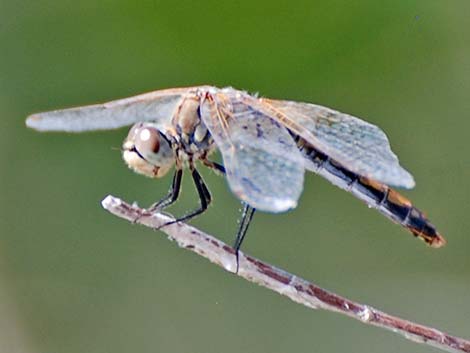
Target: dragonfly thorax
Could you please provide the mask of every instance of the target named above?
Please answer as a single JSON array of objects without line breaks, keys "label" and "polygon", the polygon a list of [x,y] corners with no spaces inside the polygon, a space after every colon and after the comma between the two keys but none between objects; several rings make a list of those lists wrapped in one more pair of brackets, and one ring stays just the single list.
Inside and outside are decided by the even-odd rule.
[{"label": "dragonfly thorax", "polygon": [[183,162],[189,161],[190,163],[194,160],[203,159],[215,149],[215,144],[213,139],[207,128],[201,119],[200,112],[201,98],[197,94],[192,97],[186,98],[182,102],[177,108],[172,121],[173,129],[169,130],[168,134],[171,134],[176,146],[177,159]]}]

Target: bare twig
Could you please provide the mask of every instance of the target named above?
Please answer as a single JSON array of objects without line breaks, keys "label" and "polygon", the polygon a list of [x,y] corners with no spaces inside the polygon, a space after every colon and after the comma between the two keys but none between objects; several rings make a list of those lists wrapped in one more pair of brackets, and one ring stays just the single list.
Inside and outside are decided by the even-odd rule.
[{"label": "bare twig", "polygon": [[[239,269],[237,275],[288,297],[292,300],[313,309],[322,309],[343,314],[367,324],[374,325],[398,333],[411,340],[420,343],[424,343],[451,352],[465,352],[470,353],[470,341],[447,334],[438,330],[393,316],[366,305],[355,302],[323,289],[314,284],[264,262],[240,252],[239,261]],[[236,261],[234,251],[231,247],[215,238],[189,225],[182,223],[175,223],[162,228],[169,238],[176,241],[179,246],[191,250],[232,273],[236,271]],[[129,221],[135,222],[151,228],[157,228],[173,219],[165,215],[161,214],[149,215],[142,209],[134,205],[130,205],[119,199],[108,195],[102,202],[103,207],[110,212]]]}]

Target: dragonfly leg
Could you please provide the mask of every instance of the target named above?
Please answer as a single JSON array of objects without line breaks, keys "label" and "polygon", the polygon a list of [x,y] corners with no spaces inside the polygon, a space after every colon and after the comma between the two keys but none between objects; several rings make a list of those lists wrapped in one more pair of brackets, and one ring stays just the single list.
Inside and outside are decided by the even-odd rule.
[{"label": "dragonfly leg", "polygon": [[177,222],[181,222],[186,221],[206,211],[211,201],[211,195],[202,178],[195,168],[192,168],[191,171],[194,183],[196,187],[200,201],[200,206],[196,209],[181,217],[167,223],[166,223],[158,228],[159,229],[163,227]]},{"label": "dragonfly leg", "polygon": [[244,207],[242,213],[242,217],[240,221],[239,226],[236,237],[233,247],[235,251],[236,255],[236,260],[237,266],[236,271],[238,274],[239,264],[239,250],[241,246],[253,217],[256,209],[252,207],[246,203],[244,203]]},{"label": "dragonfly leg", "polygon": [[181,182],[183,173],[182,169],[177,169],[174,174],[172,183],[169,191],[167,195],[163,198],[149,207],[147,211],[153,213],[162,210],[167,207],[174,203],[178,198],[180,192],[181,186]]},{"label": "dragonfly leg", "polygon": [[178,198],[180,191],[181,187],[182,173],[182,169],[177,169],[174,174],[172,183],[168,194],[157,202],[151,205],[148,209],[144,210],[140,216],[134,219],[133,223],[137,223],[143,215],[148,216],[158,212],[169,206],[175,202]]},{"label": "dragonfly leg", "polygon": [[206,159],[203,159],[202,161],[204,165],[205,165],[210,168],[215,170],[224,175],[225,175],[225,167],[222,165],[216,162],[211,161]]},{"label": "dragonfly leg", "polygon": [[211,195],[203,180],[201,176],[196,169],[192,169],[191,173],[192,173],[193,180],[197,190],[200,201],[200,207],[177,219],[174,222],[186,221],[206,211],[211,201]]},{"label": "dragonfly leg", "polygon": [[[246,203],[243,203],[244,207],[242,213],[242,215],[237,232],[236,238],[233,247],[235,251],[236,255],[236,262],[237,264],[236,271],[238,274],[239,264],[239,251],[253,217],[256,209],[250,206]],[[226,174],[225,167],[222,165],[212,161],[204,159],[203,164],[211,168],[216,170],[224,175]]]}]

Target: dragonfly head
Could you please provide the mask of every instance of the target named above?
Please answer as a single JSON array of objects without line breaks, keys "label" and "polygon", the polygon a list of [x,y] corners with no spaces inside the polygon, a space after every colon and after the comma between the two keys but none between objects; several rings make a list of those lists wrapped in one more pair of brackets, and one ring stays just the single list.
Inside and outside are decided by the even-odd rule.
[{"label": "dragonfly head", "polygon": [[123,144],[123,158],[127,165],[133,170],[138,173],[154,178],[163,177],[175,163],[175,155],[171,147],[170,141],[151,123],[141,123],[134,124]]}]

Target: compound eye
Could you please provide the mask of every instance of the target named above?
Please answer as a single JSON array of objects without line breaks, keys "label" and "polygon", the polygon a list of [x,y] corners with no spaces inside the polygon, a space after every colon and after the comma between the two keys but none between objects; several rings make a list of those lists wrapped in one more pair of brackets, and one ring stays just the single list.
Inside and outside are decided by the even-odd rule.
[{"label": "compound eye", "polygon": [[150,123],[137,123],[131,129],[126,139],[123,144],[123,158],[130,168],[139,173],[152,177],[160,177],[166,174],[175,162],[175,157],[171,143],[161,131]]},{"label": "compound eye", "polygon": [[146,128],[139,129],[135,131],[135,135],[134,140],[135,148],[144,156],[154,154],[158,154],[160,147],[160,139],[161,139],[159,131],[157,129],[150,127],[144,127]]}]

